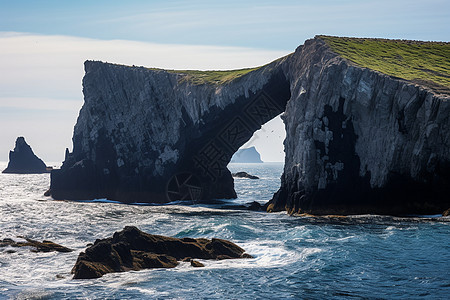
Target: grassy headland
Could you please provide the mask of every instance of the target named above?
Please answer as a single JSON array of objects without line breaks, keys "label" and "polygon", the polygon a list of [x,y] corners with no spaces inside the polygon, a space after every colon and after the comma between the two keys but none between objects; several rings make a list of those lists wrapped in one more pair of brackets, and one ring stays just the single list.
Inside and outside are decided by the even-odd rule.
[{"label": "grassy headland", "polygon": [[166,70],[172,73],[183,74],[185,75],[182,80],[190,81],[194,84],[207,84],[205,83],[214,84],[219,84],[219,85],[224,83],[229,82],[242,76],[250,72],[258,69],[259,67],[251,68],[234,70],[218,71],[210,71],[188,70]]},{"label": "grassy headland", "polygon": [[[165,69],[164,71],[171,73],[179,74],[184,75],[180,80],[181,82],[188,81],[194,84],[200,85],[201,84],[215,84],[219,85],[230,82],[247,74],[253,71],[263,68],[280,61],[285,58],[292,54],[287,55],[287,56],[279,58],[274,61],[262,66],[252,68],[248,68],[231,70],[211,70],[207,71],[193,70],[173,70]],[[162,69],[149,68],[155,70],[160,70]]]},{"label": "grassy headland", "polygon": [[347,59],[359,66],[369,68],[383,73],[388,75],[397,77],[427,86],[437,91],[446,92],[450,91],[450,43],[446,42],[426,42],[420,41],[398,40],[363,38],[354,38],[327,36],[319,35],[318,37],[327,43],[334,52]]}]

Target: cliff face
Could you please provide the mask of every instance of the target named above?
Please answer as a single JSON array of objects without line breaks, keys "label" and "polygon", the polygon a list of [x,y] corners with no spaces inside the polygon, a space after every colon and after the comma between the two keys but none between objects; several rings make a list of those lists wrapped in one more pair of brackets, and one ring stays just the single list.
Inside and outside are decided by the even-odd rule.
[{"label": "cliff face", "polygon": [[166,202],[174,200],[192,200],[236,197],[231,175],[226,166],[235,152],[265,123],[283,111],[290,96],[288,83],[278,61],[226,84],[194,84],[183,75],[160,70],[152,70],[140,67],[129,67],[89,61],[85,63],[86,73],[82,83],[85,101],[74,130],[72,153],[66,152],[66,158],[61,170],[52,171],[51,186],[52,196],[56,199],[81,199],[106,198],[129,202]]},{"label": "cliff face", "polygon": [[283,111],[287,134],[285,145],[286,158],[281,187],[268,206],[269,211],[283,210],[321,214],[334,213],[385,213],[396,214],[441,212],[450,206],[448,195],[450,191],[450,97],[445,94],[437,94],[409,82],[354,65],[333,52],[321,38],[308,41],[291,55],[224,84],[207,83],[194,85],[185,75],[167,71],[114,65],[98,62],[85,62],[86,74],[83,81],[85,101],[74,130],[73,153],[67,152],[63,168],[52,172],[51,189],[55,199],[79,199],[106,198],[129,202],[166,202],[171,200],[226,198],[235,197],[232,178],[226,166],[233,155],[260,126]]},{"label": "cliff face", "polygon": [[29,174],[48,173],[47,168],[44,162],[34,154],[30,146],[25,141],[24,137],[17,137],[14,150],[9,152],[9,162],[7,168],[1,173]]},{"label": "cliff face", "polygon": [[450,97],[446,95],[437,95],[430,91],[401,80],[367,69],[355,66],[334,53],[324,42],[317,38],[306,42],[304,46],[298,48],[285,64],[285,70],[290,81],[292,97],[287,106],[283,118],[286,125],[287,136],[285,142],[286,161],[280,190],[276,193],[268,210],[287,210],[292,213],[303,212],[317,214],[381,213],[395,214],[438,213],[450,206],[450,118]]}]

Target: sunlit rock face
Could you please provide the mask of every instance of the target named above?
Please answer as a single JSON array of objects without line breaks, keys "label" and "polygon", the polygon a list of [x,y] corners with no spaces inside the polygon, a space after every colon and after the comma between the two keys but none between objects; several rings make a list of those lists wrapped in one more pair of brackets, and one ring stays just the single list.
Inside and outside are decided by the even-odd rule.
[{"label": "sunlit rock face", "polygon": [[83,81],[85,101],[74,130],[72,153],[66,152],[66,158],[61,170],[52,171],[51,186],[54,199],[82,199],[105,198],[127,202],[167,202],[175,200],[205,200],[236,197],[230,173],[226,167],[232,156],[252,135],[263,124],[284,111],[283,119],[286,127],[285,166],[280,189],[268,205],[268,211],[286,210],[291,213],[336,214],[382,213],[391,214],[439,213],[449,207],[450,177],[450,97],[374,71],[356,66],[334,53],[319,37],[308,41],[291,55],[225,84],[195,84],[180,74],[164,71],[87,61],[85,65],[86,74]]},{"label": "sunlit rock face", "polygon": [[287,106],[283,118],[286,126],[287,136],[285,142],[286,161],[280,190],[276,193],[268,210],[287,210],[292,213],[339,214],[377,213],[384,214],[418,214],[439,213],[450,206],[450,120],[450,96],[438,95],[422,88],[368,69],[357,67],[332,52],[324,42],[316,38],[305,43],[285,63],[287,76],[291,84],[292,97]]},{"label": "sunlit rock face", "polygon": [[84,199],[105,198],[127,202],[167,202],[175,200],[205,200],[217,198],[236,198],[233,180],[226,166],[235,152],[265,123],[284,111],[290,95],[289,84],[281,67],[282,61],[275,62],[226,84],[194,84],[181,75],[159,70],[115,65],[98,62],[86,61],[85,66],[86,73],[83,80],[84,104],[80,112],[74,131],[72,153],[67,152],[62,168],[52,173],[51,188],[53,199]]}]

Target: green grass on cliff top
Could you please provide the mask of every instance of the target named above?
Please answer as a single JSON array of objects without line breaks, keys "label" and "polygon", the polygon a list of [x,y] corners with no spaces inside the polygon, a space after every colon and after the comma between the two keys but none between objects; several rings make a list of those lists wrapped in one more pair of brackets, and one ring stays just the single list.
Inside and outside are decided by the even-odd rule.
[{"label": "green grass on cliff top", "polygon": [[[262,66],[251,68],[240,69],[232,70],[212,70],[208,71],[192,70],[163,70],[171,73],[183,75],[183,77],[178,81],[182,82],[187,81],[197,85],[204,84],[216,84],[218,85],[226,83],[241,77],[251,72],[268,66],[283,59],[286,57],[282,57],[272,62]],[[160,70],[162,69],[149,68],[155,70]]]},{"label": "green grass on cliff top", "polygon": [[251,68],[234,70],[218,71],[210,71],[188,70],[166,70],[169,72],[174,73],[181,74],[185,75],[181,81],[189,81],[195,84],[207,84],[205,83],[214,84],[223,84],[231,81],[259,68],[259,67],[255,68]]},{"label": "green grass on cliff top", "polygon": [[[221,71],[215,70],[211,71],[189,70],[172,70],[164,69],[167,72],[177,74],[183,75],[179,82],[183,82],[188,81],[192,83],[197,85],[204,84],[216,84],[218,85],[226,83],[243,76],[251,72],[260,68],[259,66],[255,68],[251,68],[232,70],[227,70]],[[163,70],[163,69],[154,68],[148,68],[154,70]]]},{"label": "green grass on cliff top", "polygon": [[328,44],[334,52],[347,59],[359,66],[369,68],[383,73],[388,75],[397,77],[430,87],[436,90],[450,91],[450,43],[440,42],[431,42],[379,39],[351,38],[327,36],[317,36]]}]

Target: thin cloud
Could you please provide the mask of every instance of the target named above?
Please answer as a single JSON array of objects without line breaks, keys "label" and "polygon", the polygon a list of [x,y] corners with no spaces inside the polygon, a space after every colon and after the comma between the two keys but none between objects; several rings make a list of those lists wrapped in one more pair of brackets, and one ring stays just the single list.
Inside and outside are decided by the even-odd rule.
[{"label": "thin cloud", "polygon": [[134,65],[172,69],[214,69],[219,70],[252,67],[265,64],[287,54],[285,51],[271,51],[247,48],[235,47],[172,45],[120,40],[102,40],[65,36],[54,36],[20,33],[0,32],[0,96],[22,96],[52,97],[68,97],[72,98],[81,96],[81,80],[83,76],[83,61],[88,60],[98,60],[130,65]]},{"label": "thin cloud", "polygon": [[23,135],[32,141],[41,141],[40,149],[43,157],[49,160],[61,160],[66,147],[71,148],[71,139],[78,112],[83,103],[82,87],[83,65],[85,60],[99,60],[122,64],[173,69],[194,69],[205,70],[210,69],[219,70],[252,67],[265,64],[287,54],[285,51],[275,51],[236,47],[200,46],[149,43],[123,40],[103,40],[66,36],[42,35],[12,32],[0,32],[0,128],[9,128],[0,132],[0,141],[8,141],[0,144],[0,160],[5,160],[15,137]]},{"label": "thin cloud", "polygon": [[80,99],[71,100],[61,99],[44,98],[36,97],[0,97],[0,109],[4,108],[13,109],[34,110],[63,111],[72,111],[79,110],[82,104],[82,100]]}]

